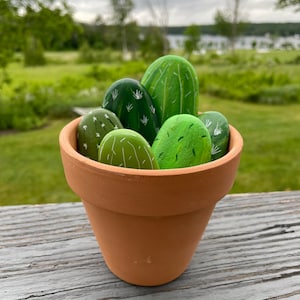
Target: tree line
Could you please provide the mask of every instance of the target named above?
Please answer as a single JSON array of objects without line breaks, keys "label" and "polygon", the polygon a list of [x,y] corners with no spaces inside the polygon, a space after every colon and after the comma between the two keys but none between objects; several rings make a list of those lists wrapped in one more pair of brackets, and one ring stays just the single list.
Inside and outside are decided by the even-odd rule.
[{"label": "tree line", "polygon": [[[269,23],[259,24],[247,23],[239,18],[239,5],[241,0],[230,0],[234,2],[233,11],[216,11],[214,25],[202,25],[192,24],[186,27],[168,27],[166,0],[161,2],[161,11],[157,12],[149,2],[149,12],[153,17],[154,21],[151,26],[143,27],[129,17],[134,7],[134,0],[110,0],[113,23],[106,24],[100,14],[91,24],[77,23],[72,16],[74,12],[66,0],[0,0],[0,68],[4,69],[16,51],[23,52],[25,65],[42,65],[45,61],[44,50],[56,50],[79,49],[83,47],[84,52],[89,48],[98,50],[109,49],[121,50],[124,58],[129,54],[134,57],[138,50],[143,59],[151,59],[167,53],[169,49],[167,34],[182,34],[186,36],[186,40],[184,44],[185,49],[188,54],[195,50],[201,34],[220,34],[226,36],[234,49],[234,43],[237,36],[241,34],[248,35],[263,35],[267,33],[272,35],[283,36],[299,34],[300,30],[300,23],[288,23],[280,24]],[[293,6],[299,11],[299,0],[277,0],[276,4],[281,9],[287,6]]]},{"label": "tree line", "polygon": [[[284,37],[291,36],[298,34],[300,34],[300,23],[247,23],[246,21],[244,30],[242,35],[249,36],[264,36],[267,34]],[[201,30],[201,34],[208,35],[218,35],[219,33],[215,25],[216,24],[207,25],[203,25],[199,24]],[[168,34],[175,35],[183,35],[185,30],[186,30],[187,26],[171,26],[167,28]]]}]

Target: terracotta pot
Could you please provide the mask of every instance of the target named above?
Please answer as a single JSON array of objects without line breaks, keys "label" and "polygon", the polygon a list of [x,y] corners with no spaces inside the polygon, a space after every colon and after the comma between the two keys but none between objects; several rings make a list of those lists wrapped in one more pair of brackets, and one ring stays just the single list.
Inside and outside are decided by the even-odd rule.
[{"label": "terracotta pot", "polygon": [[125,168],[107,165],[89,159],[79,154],[76,150],[76,130],[80,117],[65,126],[62,130],[59,137],[62,160],[67,181],[72,190],[82,199],[93,230],[108,268],[117,276],[128,283],[145,286],[152,286],[164,284],[173,280],[182,274],[187,267],[202,236],[216,203],[231,189],[239,163],[243,142],[241,135],[234,127],[230,126],[230,150],[226,155],[215,161],[205,164],[188,168],[164,170],[142,170]]}]

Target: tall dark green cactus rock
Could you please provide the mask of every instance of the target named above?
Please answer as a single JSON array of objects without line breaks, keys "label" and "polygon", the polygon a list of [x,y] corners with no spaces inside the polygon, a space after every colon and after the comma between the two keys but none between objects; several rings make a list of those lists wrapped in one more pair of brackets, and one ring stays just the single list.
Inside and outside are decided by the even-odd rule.
[{"label": "tall dark green cactus rock", "polygon": [[211,140],[209,132],[201,121],[195,116],[184,114],[180,114],[171,117],[163,124],[152,146],[152,149],[155,156],[161,169],[183,168],[198,165],[204,163],[209,162],[211,158]]},{"label": "tall dark green cactus rock", "polygon": [[146,89],[136,80],[128,78],[124,78],[117,81],[111,85],[104,96],[103,107],[112,111],[117,115],[125,128],[131,129],[139,133],[140,133],[151,145],[160,127],[159,119],[157,115],[157,109],[153,102],[151,97]]},{"label": "tall dark green cactus rock", "polygon": [[112,131],[105,136],[101,143],[99,148],[99,152],[98,161],[103,163],[122,167],[140,169],[158,169],[158,165],[151,148],[149,144],[145,139],[145,138],[138,133],[132,130],[128,129],[121,129]]},{"label": "tall dark green cactus rock", "polygon": [[152,98],[156,107],[158,107],[161,118],[161,124],[170,117],[177,114],[190,114],[196,116],[199,108],[199,81],[195,70],[191,64],[184,58],[174,55],[167,55],[159,58],[150,65],[142,78],[141,83],[148,91]]},{"label": "tall dark green cactus rock", "polygon": [[229,124],[225,116],[219,112],[215,111],[208,111],[199,115],[199,119],[204,123],[210,134],[212,141],[212,160],[216,160],[226,154],[228,151],[229,138],[230,134],[229,128]]},{"label": "tall dark green cactus rock", "polygon": [[120,121],[114,113],[108,110],[102,108],[98,108],[91,111],[87,114],[83,116],[78,126],[77,133],[77,149],[79,153],[90,158],[94,160],[98,160],[98,148],[102,140],[107,133],[115,129],[119,129],[123,127]]}]

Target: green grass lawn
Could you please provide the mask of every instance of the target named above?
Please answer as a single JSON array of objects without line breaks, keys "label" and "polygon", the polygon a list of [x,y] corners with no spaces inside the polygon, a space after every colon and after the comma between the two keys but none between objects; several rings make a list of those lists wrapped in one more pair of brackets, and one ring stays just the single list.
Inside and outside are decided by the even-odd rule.
[{"label": "green grass lawn", "polygon": [[[201,95],[201,111],[217,110],[226,115],[230,123],[239,129],[244,139],[244,148],[240,166],[232,193],[241,193],[300,189],[299,131],[300,113],[300,105],[274,106],[251,104],[213,98]],[[0,205],[78,201],[78,197],[72,192],[66,184],[61,163],[58,142],[59,131],[70,120],[54,120],[47,127],[33,131],[2,135],[0,137],[0,165],[1,169],[0,178]]]},{"label": "green grass lawn", "polygon": [[[244,147],[240,167],[231,193],[262,192],[284,190],[300,190],[300,179],[299,172],[300,168],[299,151],[300,137],[299,133],[300,115],[300,103],[285,105],[263,105],[223,99],[201,95],[200,111],[216,110],[221,112],[228,118],[229,122],[239,130],[244,138]],[[58,142],[59,131],[70,119],[48,120],[48,126],[32,131],[9,134],[0,133],[0,205],[75,201],[80,199],[69,189],[65,180],[61,163]],[[82,84],[100,83],[99,88],[101,94],[114,77],[130,77],[133,73],[138,79],[146,63],[140,62],[122,65],[114,64],[101,64],[97,78],[88,78],[86,73],[91,71],[92,66],[87,64],[75,64],[76,54],[69,52],[64,53],[52,53],[48,54],[52,63],[45,67],[25,68],[16,63],[9,65],[8,71],[13,81],[11,85],[3,86],[2,92],[4,96],[14,92],[12,88],[26,82],[33,84],[54,84],[68,76],[74,79],[71,83],[73,89],[80,91]],[[273,67],[274,72],[291,73],[297,85],[300,77],[300,70],[299,65],[280,64]],[[289,61],[298,55],[296,52],[274,52],[269,55],[261,58],[268,59],[276,57],[282,61]],[[200,75],[210,70],[228,69],[228,73],[235,66],[215,66],[198,64],[196,67]],[[80,101],[71,98],[69,104],[74,106],[78,103],[85,103],[90,99],[85,96]],[[69,81],[65,81],[65,89],[68,89]],[[101,96],[97,97],[96,103],[101,102]],[[65,101],[63,97],[58,99],[59,103]],[[258,69],[267,68],[265,64]],[[59,95],[66,90],[59,90]]]},{"label": "green grass lawn", "polygon": [[285,190],[296,190],[300,189],[300,181],[299,172],[300,168],[299,151],[300,137],[299,133],[300,115],[300,104],[281,106],[275,106],[251,104],[210,98],[203,100],[204,110],[217,110],[226,115],[230,123],[240,131],[244,139],[244,149],[237,179],[232,190],[235,193],[258,192]]},{"label": "green grass lawn", "polygon": [[[69,76],[71,77],[75,75],[78,76],[82,76],[89,70],[91,66],[87,64],[76,64],[72,63],[68,64],[50,64],[45,68],[45,66],[28,67],[24,68],[21,64],[17,63],[11,63],[8,68],[7,71],[11,78],[14,84],[17,85],[24,82],[29,82],[39,84],[52,84],[64,78]],[[47,69],[46,74],[45,69]]]},{"label": "green grass lawn", "polygon": [[78,199],[69,189],[64,179],[63,170],[60,159],[58,140],[59,131],[68,120],[52,121],[47,127],[41,129],[25,132],[1,135],[0,138],[0,154],[1,158],[0,163],[1,168],[0,179],[0,205],[27,204],[74,201]]}]

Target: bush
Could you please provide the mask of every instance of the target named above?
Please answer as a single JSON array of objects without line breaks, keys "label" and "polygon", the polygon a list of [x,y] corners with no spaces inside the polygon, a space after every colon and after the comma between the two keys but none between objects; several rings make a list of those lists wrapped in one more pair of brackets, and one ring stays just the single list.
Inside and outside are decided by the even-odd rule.
[{"label": "bush", "polygon": [[240,100],[260,103],[281,104],[295,102],[299,100],[299,89],[297,85],[292,85],[292,80],[288,74],[270,71],[261,69],[259,72],[254,69],[245,69],[231,68],[233,69],[218,71],[208,72],[204,74],[200,74],[200,86],[203,92],[219,97],[230,99]]},{"label": "bush", "polygon": [[[137,79],[141,78],[147,67],[147,63],[138,61],[134,61],[132,62],[125,62],[114,66],[110,65],[111,66],[103,65],[92,65],[90,69],[86,75],[99,81],[112,83],[112,82],[125,77],[129,77]],[[106,88],[110,87],[107,84]]]},{"label": "bush", "polygon": [[294,65],[292,64],[299,65],[300,63],[300,55],[297,56],[293,59],[288,62],[288,63]]},{"label": "bush", "polygon": [[14,128],[20,130],[27,130],[35,128],[40,126],[44,124],[47,109],[44,102],[45,98],[41,97],[41,93],[37,93],[38,90],[29,92],[27,85],[24,84],[15,89],[15,93],[8,103],[7,101],[6,109],[8,112],[7,116],[9,116],[9,127]]},{"label": "bush", "polygon": [[112,61],[116,62],[121,61],[121,56],[120,54],[114,55],[111,49],[108,48],[103,50],[96,50],[95,48],[91,48],[87,42],[86,42],[80,47],[79,52],[78,62],[81,63],[87,63],[112,62]]},{"label": "bush", "polygon": [[95,62],[96,58],[95,57],[95,51],[91,48],[87,42],[86,42],[80,47],[79,52],[79,56],[78,61],[81,63],[91,63]]},{"label": "bush", "polygon": [[260,91],[256,102],[260,103],[271,104],[281,104],[300,103],[300,86],[298,85],[285,85],[283,86],[275,86],[266,88]]},{"label": "bush", "polygon": [[8,104],[4,102],[4,101],[1,97],[0,99],[0,130],[12,129],[13,128],[13,124],[12,121],[13,115],[11,110]]},{"label": "bush", "polygon": [[36,66],[45,65],[46,61],[44,54],[44,50],[41,41],[31,36],[26,39],[26,43],[24,51],[24,60],[25,66]]},{"label": "bush", "polygon": [[0,103],[1,112],[0,115],[0,130],[17,129],[23,131],[32,129],[40,126],[45,123],[45,119],[35,113],[31,106],[28,105],[20,98],[18,99],[14,99],[13,104],[9,104],[3,105],[3,103]]}]

